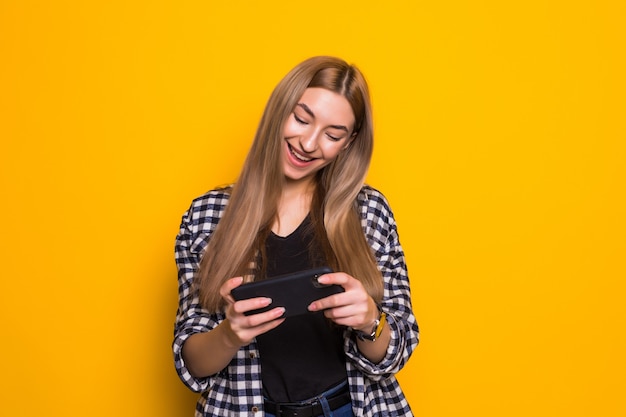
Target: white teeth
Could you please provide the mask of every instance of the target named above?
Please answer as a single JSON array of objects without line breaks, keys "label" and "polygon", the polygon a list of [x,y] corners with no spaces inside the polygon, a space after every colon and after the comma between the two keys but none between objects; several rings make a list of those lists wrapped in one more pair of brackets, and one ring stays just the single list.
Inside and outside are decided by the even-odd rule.
[{"label": "white teeth", "polygon": [[297,159],[304,162],[308,162],[312,160],[314,158],[306,158],[299,154],[290,146],[290,150],[292,155]]}]

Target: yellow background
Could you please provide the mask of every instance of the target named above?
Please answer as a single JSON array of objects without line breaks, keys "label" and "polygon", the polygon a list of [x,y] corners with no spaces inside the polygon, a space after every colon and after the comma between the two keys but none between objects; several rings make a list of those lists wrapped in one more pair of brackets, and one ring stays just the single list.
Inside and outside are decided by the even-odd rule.
[{"label": "yellow background", "polygon": [[154,1],[0,0],[0,123],[2,323],[0,411],[1,416],[192,416],[196,395],[187,391],[174,373],[170,347],[177,296],[172,242],[181,216],[192,198],[214,186],[234,181],[270,91],[289,69],[304,58],[319,54],[339,55],[361,67],[370,81],[374,104],[377,140],[369,182],[387,195],[396,214],[409,265],[416,315],[422,328],[422,343],[399,378],[416,413],[420,417],[465,416],[626,416],[625,304],[626,204],[624,194],[626,140],[626,7],[624,1],[334,1],[298,2]]}]

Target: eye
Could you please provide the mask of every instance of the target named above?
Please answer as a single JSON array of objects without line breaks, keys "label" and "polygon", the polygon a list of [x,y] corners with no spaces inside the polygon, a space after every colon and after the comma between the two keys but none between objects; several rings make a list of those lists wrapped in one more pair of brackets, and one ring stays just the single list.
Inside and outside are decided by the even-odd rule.
[{"label": "eye", "polygon": [[330,134],[331,133],[326,133],[327,137],[333,141],[338,141],[342,139],[341,137],[337,137]]},{"label": "eye", "polygon": [[308,125],[308,123],[302,119],[298,117],[298,116],[295,112],[293,113],[294,119],[295,119],[297,123],[304,125]]}]

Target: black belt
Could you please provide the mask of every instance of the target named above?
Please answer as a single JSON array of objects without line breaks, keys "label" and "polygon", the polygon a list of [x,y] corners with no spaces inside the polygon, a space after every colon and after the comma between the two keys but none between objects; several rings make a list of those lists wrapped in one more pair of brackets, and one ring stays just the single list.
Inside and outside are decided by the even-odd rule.
[{"label": "black belt", "polygon": [[[323,415],[323,410],[319,400],[317,400],[309,404],[304,404],[300,405],[292,403],[276,403],[265,399],[264,407],[266,411],[278,417],[313,417]],[[351,402],[350,393],[346,390],[327,399],[330,409],[334,410],[342,406]]]}]

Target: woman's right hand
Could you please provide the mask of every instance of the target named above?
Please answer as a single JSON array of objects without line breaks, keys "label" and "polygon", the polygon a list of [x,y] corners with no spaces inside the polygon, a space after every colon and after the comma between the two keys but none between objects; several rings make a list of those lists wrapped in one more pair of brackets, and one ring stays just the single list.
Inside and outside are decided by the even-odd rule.
[{"label": "woman's right hand", "polygon": [[231,361],[241,347],[249,344],[255,337],[276,327],[284,321],[284,308],[278,307],[262,313],[246,316],[244,312],[268,306],[272,301],[268,298],[260,297],[236,302],[231,295],[231,290],[243,283],[242,277],[228,279],[220,288],[220,294],[226,302],[225,313],[227,318],[211,331],[196,333],[190,336],[184,344],[182,350],[182,356],[191,375],[198,378],[206,377],[214,374],[225,368]]},{"label": "woman's right hand", "polygon": [[225,326],[226,334],[232,347],[238,348],[247,345],[257,336],[275,328],[282,323],[285,319],[281,318],[286,310],[282,307],[277,307],[268,311],[247,316],[244,313],[248,311],[265,307],[272,303],[272,299],[265,297],[260,297],[237,301],[231,296],[231,291],[243,283],[243,277],[236,277],[228,280],[220,287],[220,294],[226,302],[225,311],[226,319],[222,324]]}]

